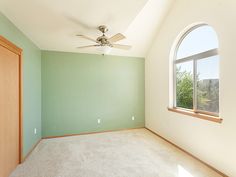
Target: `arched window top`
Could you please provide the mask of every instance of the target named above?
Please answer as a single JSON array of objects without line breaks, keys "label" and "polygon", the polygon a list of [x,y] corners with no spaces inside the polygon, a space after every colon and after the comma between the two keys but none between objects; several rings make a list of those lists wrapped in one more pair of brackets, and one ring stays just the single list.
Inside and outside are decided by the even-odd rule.
[{"label": "arched window top", "polygon": [[218,48],[218,39],[217,35],[215,31],[211,26],[207,25],[199,25],[192,28],[185,34],[180,42],[179,46],[177,50],[177,54],[176,59],[179,59],[194,55],[200,53],[214,49]]}]

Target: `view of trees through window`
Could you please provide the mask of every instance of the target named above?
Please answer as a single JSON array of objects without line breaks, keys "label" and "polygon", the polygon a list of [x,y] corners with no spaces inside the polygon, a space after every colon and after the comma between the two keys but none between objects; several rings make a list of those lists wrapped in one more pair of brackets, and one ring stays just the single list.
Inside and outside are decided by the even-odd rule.
[{"label": "view of trees through window", "polygon": [[192,62],[183,63],[176,65],[176,106],[178,107],[190,109],[193,109],[193,62],[191,61]]},{"label": "view of trees through window", "polygon": [[197,61],[197,109],[199,110],[208,111],[210,112],[219,113],[219,56],[217,55],[215,56],[210,56],[212,57],[202,59]]}]

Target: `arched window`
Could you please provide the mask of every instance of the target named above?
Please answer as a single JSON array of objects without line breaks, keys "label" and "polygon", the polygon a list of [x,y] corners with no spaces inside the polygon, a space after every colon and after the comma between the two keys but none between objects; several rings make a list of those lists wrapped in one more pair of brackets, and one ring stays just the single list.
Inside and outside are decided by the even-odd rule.
[{"label": "arched window", "polygon": [[173,71],[174,75],[173,82],[174,99],[173,103],[174,108],[181,108],[190,110],[196,113],[199,113],[217,116],[219,115],[219,63],[218,44],[218,40],[217,35],[213,28],[204,24],[193,27],[185,33],[179,41],[176,49],[174,58],[173,63]]}]

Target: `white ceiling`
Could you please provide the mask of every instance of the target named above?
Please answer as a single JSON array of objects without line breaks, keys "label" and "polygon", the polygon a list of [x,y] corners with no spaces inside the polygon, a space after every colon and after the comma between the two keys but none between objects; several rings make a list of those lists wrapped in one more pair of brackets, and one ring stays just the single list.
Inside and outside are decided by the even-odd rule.
[{"label": "white ceiling", "polygon": [[160,25],[173,0],[0,0],[0,11],[7,17],[42,50],[52,50],[69,52],[92,53],[99,53],[99,50],[95,49],[77,49],[76,47],[80,46],[94,44],[89,41],[75,36],[77,34],[83,34],[96,39],[101,33],[96,28],[103,23],[109,27],[109,31],[106,35],[111,36],[119,32],[124,34],[127,39],[120,41],[119,44],[127,44],[133,46],[131,50],[127,51],[117,49],[113,49],[110,53],[112,55],[145,57],[145,56]]}]

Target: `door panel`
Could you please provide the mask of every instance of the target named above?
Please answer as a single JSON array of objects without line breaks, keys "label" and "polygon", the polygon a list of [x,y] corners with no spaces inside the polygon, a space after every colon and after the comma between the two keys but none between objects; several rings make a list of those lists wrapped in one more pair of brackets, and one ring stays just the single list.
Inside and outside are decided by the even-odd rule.
[{"label": "door panel", "polygon": [[20,129],[20,121],[19,117],[20,111],[19,107],[20,103],[20,89],[19,85],[20,81],[20,60],[19,56],[6,48],[0,45],[0,177],[8,177],[9,175],[15,168],[19,163],[19,156],[20,132],[19,127]]}]

